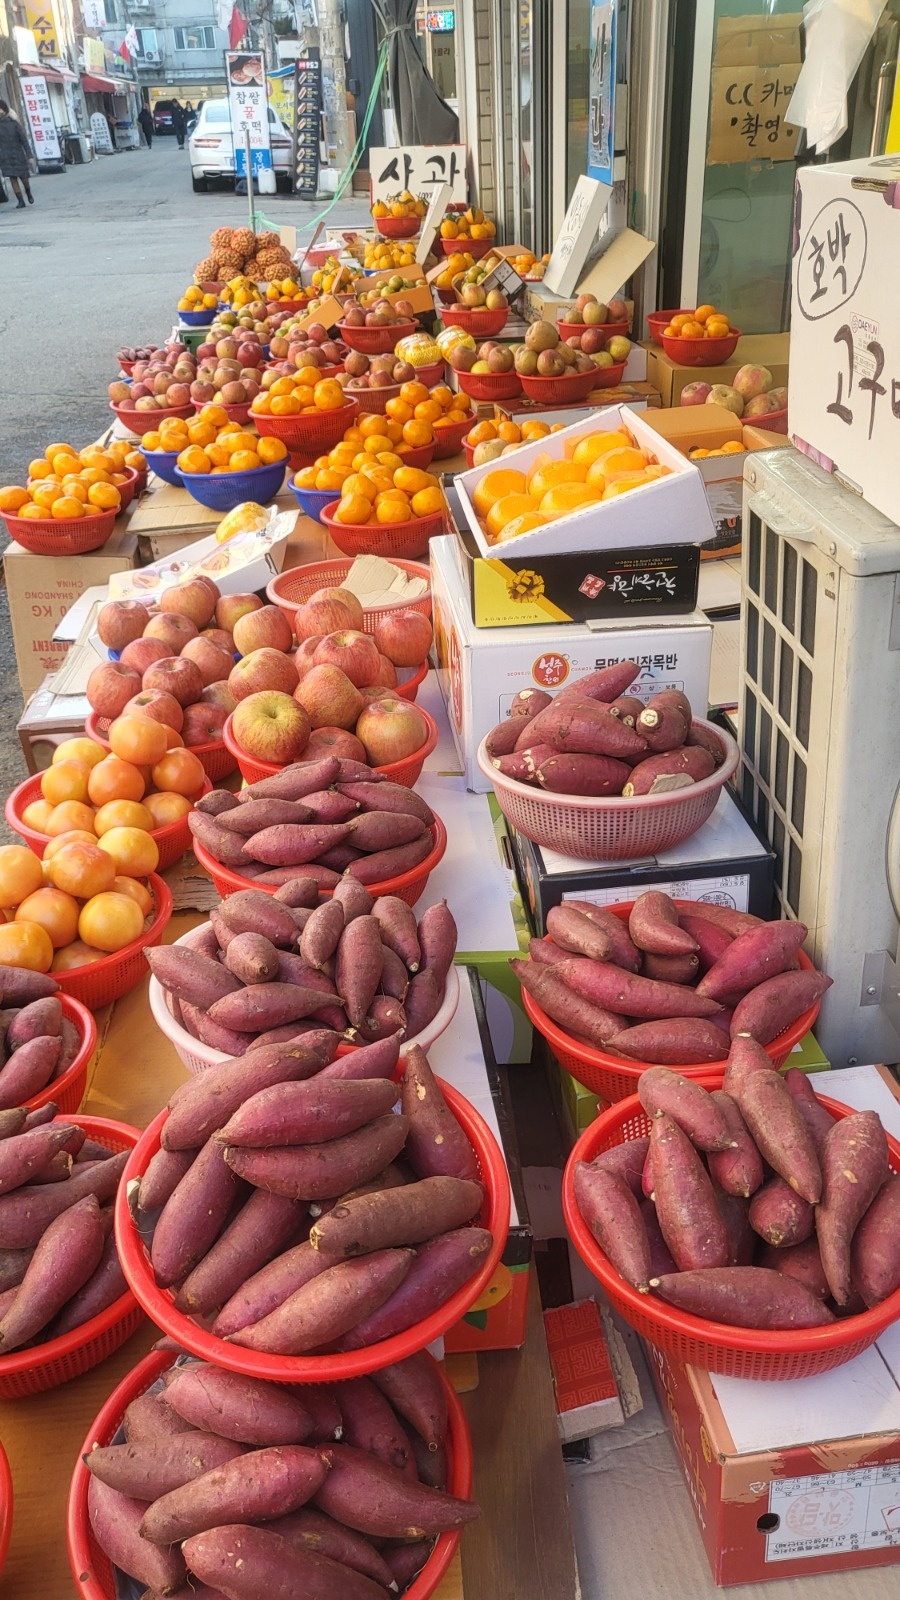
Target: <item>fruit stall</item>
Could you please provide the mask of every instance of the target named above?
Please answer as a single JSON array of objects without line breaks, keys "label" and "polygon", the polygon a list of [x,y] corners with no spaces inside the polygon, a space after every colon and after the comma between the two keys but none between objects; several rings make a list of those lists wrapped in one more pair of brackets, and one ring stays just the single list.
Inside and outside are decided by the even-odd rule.
[{"label": "fruit stall", "polygon": [[[811,1571],[863,1600],[885,1595],[895,1559],[900,1383],[900,1092],[887,1069],[827,1059],[836,984],[779,876],[784,857],[747,801],[736,690],[716,694],[716,609],[708,576],[740,543],[740,470],[787,449],[787,349],[748,341],[715,305],[651,313],[641,340],[625,284],[593,271],[560,294],[559,262],[498,242],[495,222],[476,206],[451,208],[423,241],[426,200],[405,190],[373,207],[371,236],[327,243],[315,267],[294,259],[276,235],[218,228],[174,305],[175,329],[160,345],[120,346],[103,439],[48,443],[0,493],[14,641],[28,703],[18,730],[31,774],[5,800],[14,843],[0,847],[0,1432],[12,1479],[0,1472],[0,1591],[27,1600],[250,1600],[297,1593],[335,1600],[591,1597],[630,1581],[631,1543],[607,1535],[633,1493],[691,1576],[690,1592],[774,1577],[773,1600]],[[49,633],[28,632],[26,583],[56,584]],[[669,1593],[664,1565],[646,1573],[651,1592]]]}]

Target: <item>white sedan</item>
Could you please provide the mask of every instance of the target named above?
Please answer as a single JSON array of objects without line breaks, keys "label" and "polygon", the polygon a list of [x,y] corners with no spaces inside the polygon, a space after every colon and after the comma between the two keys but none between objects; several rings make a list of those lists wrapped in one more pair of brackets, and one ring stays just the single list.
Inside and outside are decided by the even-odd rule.
[{"label": "white sedan", "polygon": [[[210,180],[235,180],[234,142],[228,100],[206,101],[188,141],[193,189],[197,192],[206,192]],[[291,135],[276,116],[272,108],[268,106],[269,132],[273,164],[279,187],[291,188]]]}]

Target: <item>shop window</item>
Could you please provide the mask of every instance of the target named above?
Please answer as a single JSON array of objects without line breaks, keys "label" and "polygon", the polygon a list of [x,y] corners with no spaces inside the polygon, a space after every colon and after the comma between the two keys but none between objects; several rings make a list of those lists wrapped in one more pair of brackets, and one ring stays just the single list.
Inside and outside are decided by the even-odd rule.
[{"label": "shop window", "polygon": [[138,40],[138,52],[141,57],[146,58],[160,55],[156,28],[136,28]]},{"label": "shop window", "polygon": [[567,136],[566,151],[566,205],[570,199],[579,177],[587,172],[587,161],[589,126],[590,0],[567,0],[566,95]]},{"label": "shop window", "polygon": [[182,28],[174,28],[175,47],[176,51],[203,50],[212,50],[216,48],[216,29],[211,26],[193,26]]}]

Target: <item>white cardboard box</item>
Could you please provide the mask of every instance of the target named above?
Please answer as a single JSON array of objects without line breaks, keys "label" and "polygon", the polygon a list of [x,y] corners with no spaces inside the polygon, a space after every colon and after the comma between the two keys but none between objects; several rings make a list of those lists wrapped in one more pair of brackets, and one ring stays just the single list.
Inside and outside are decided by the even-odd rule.
[{"label": "white cardboard box", "polygon": [[900,219],[900,155],[803,168],[796,178],[793,247],[793,285],[790,351],[789,432],[796,444],[881,512],[896,521],[900,516],[896,469],[900,383],[900,310],[896,291]]},{"label": "white cardboard box", "polygon": [[469,789],[482,794],[492,787],[477,765],[476,752],[481,740],[506,713],[517,691],[529,687],[555,688],[613,662],[635,658],[642,668],[634,693],[645,700],[662,687],[679,687],[699,709],[707,707],[713,627],[701,611],[657,620],[605,624],[476,629],[471,617],[469,594],[458,564],[454,537],[431,540],[431,574],[437,672],[453,735]]}]

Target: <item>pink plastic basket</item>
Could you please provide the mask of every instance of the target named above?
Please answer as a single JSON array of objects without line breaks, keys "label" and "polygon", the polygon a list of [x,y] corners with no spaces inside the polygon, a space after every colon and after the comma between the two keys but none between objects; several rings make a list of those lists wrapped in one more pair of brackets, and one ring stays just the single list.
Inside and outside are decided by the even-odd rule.
[{"label": "pink plastic basket", "polygon": [[[281,609],[293,628],[296,611],[310,599],[320,588],[342,587],[353,564],[351,559],[331,559],[284,570],[269,582],[266,589],[267,599]],[[430,617],[431,613],[430,572],[428,566],[395,558],[393,563],[410,577],[423,578],[429,585],[428,591],[417,599],[388,601],[377,607],[363,607],[363,630],[373,634],[378,620],[404,610],[416,611]]]},{"label": "pink plastic basket", "polygon": [[494,240],[473,239],[467,235],[450,239],[440,239],[439,243],[444,255],[448,257],[458,254],[468,253],[474,260],[478,260],[489,254],[494,244]]},{"label": "pink plastic basket", "polygon": [[478,766],[491,781],[501,812],[519,831],[534,842],[573,857],[602,861],[647,857],[677,845],[697,831],[714,811],[721,790],[737,769],[740,752],[734,739],[723,729],[696,717],[693,724],[722,744],[723,762],[711,776],[679,791],[631,798],[584,798],[540,790],[503,776],[491,763],[482,740],[477,753]]},{"label": "pink plastic basket", "polygon": [[473,419],[470,413],[460,423],[443,426],[438,425],[434,426],[435,442],[432,460],[438,460],[447,459],[458,454],[463,446],[463,441],[467,432],[473,425]]},{"label": "pink plastic basket", "polygon": [[[617,336],[629,336],[631,323],[627,321],[591,325],[591,331],[600,332],[604,337],[604,344],[601,348],[605,348],[611,338]],[[570,337],[579,336],[589,329],[587,324],[559,320],[556,325],[561,339],[566,339]]]},{"label": "pink plastic basket", "polygon": [[401,385],[398,383],[371,388],[350,390],[361,412],[373,414],[385,414],[387,402],[399,396]]},{"label": "pink plastic basket", "polygon": [[156,429],[163,420],[179,418],[186,419],[194,415],[193,403],[179,407],[159,408],[152,410],[141,410],[122,404],[110,403],[110,407],[119,422],[128,430],[140,437],[148,430],[148,423]]},{"label": "pink plastic basket", "polygon": [[354,422],[359,410],[356,399],[348,398],[342,408],[280,417],[251,413],[253,423],[262,437],[271,436],[280,439],[291,448],[292,460],[295,450],[315,456],[326,453],[341,440],[346,429]]},{"label": "pink plastic basket", "polygon": [[646,314],[646,320],[652,342],[658,347],[662,348],[662,333],[664,328],[670,325],[672,317],[683,313],[682,307],[669,311],[663,310]]},{"label": "pink plastic basket", "polygon": [[564,405],[586,398],[594,388],[607,386],[609,379],[607,374],[624,371],[624,362],[617,368],[604,369],[594,368],[589,372],[568,374],[558,377],[521,376],[522,388],[528,397],[545,405]]},{"label": "pink plastic basket", "polygon": [[422,219],[417,216],[404,216],[398,217],[391,216],[374,218],[376,228],[381,235],[390,239],[411,239],[419,233]]}]

